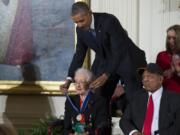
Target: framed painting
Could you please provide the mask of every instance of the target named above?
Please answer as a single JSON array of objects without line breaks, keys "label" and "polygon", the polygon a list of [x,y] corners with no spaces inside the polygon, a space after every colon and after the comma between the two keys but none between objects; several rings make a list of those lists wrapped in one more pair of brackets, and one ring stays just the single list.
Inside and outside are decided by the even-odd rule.
[{"label": "framed painting", "polygon": [[75,33],[74,31],[75,27],[73,23],[70,18],[71,5],[76,1],[72,0],[5,0],[0,0],[0,68],[0,93],[3,94],[61,94],[59,86],[65,78],[67,74],[69,65],[71,61],[74,52],[75,46]]}]

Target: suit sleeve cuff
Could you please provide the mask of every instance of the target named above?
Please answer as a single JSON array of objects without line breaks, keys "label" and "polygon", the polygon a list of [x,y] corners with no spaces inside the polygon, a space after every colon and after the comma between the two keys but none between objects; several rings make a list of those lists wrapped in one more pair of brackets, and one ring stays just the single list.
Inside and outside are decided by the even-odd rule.
[{"label": "suit sleeve cuff", "polygon": [[133,135],[133,133],[138,132],[138,130],[132,130],[129,134],[129,135]]},{"label": "suit sleeve cuff", "polygon": [[68,80],[72,82],[73,81],[72,77],[66,77],[66,80]]}]

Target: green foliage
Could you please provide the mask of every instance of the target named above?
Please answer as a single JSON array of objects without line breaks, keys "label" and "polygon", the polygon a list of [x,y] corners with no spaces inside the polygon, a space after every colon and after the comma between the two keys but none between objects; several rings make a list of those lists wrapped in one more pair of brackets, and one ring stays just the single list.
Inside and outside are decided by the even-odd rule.
[{"label": "green foliage", "polygon": [[22,129],[18,129],[18,135],[25,135],[25,131]]},{"label": "green foliage", "polygon": [[[34,127],[29,129],[27,134],[30,135],[48,135],[48,129],[50,126],[51,125],[53,124],[54,125],[52,129],[51,127],[52,134],[53,135],[62,135],[63,133],[63,123],[61,119],[54,117],[49,117],[45,119],[40,119],[40,120]],[[26,135],[22,132],[24,131],[19,131],[18,135]]]}]

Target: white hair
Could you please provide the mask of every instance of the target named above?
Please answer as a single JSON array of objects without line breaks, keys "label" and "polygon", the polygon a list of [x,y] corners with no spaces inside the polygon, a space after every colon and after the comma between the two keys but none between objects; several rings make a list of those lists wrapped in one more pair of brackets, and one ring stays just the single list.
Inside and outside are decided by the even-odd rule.
[{"label": "white hair", "polygon": [[76,70],[75,75],[75,76],[82,75],[86,78],[86,82],[91,82],[93,78],[93,75],[91,71],[87,69],[83,68],[80,68]]}]

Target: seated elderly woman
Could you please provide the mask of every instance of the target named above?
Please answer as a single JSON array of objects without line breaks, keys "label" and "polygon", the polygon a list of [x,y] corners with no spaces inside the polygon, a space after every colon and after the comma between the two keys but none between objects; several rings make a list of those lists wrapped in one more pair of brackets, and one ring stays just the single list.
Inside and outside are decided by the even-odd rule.
[{"label": "seated elderly woman", "polygon": [[67,98],[65,104],[65,108],[64,129],[64,134],[67,135],[87,135],[85,134],[92,135],[110,135],[110,120],[108,116],[108,111],[105,106],[105,99],[93,93],[89,86],[92,81],[93,77],[92,73],[89,70],[81,68],[76,71],[74,79],[75,83],[75,90],[77,94],[72,96],[68,96],[66,93]]}]

